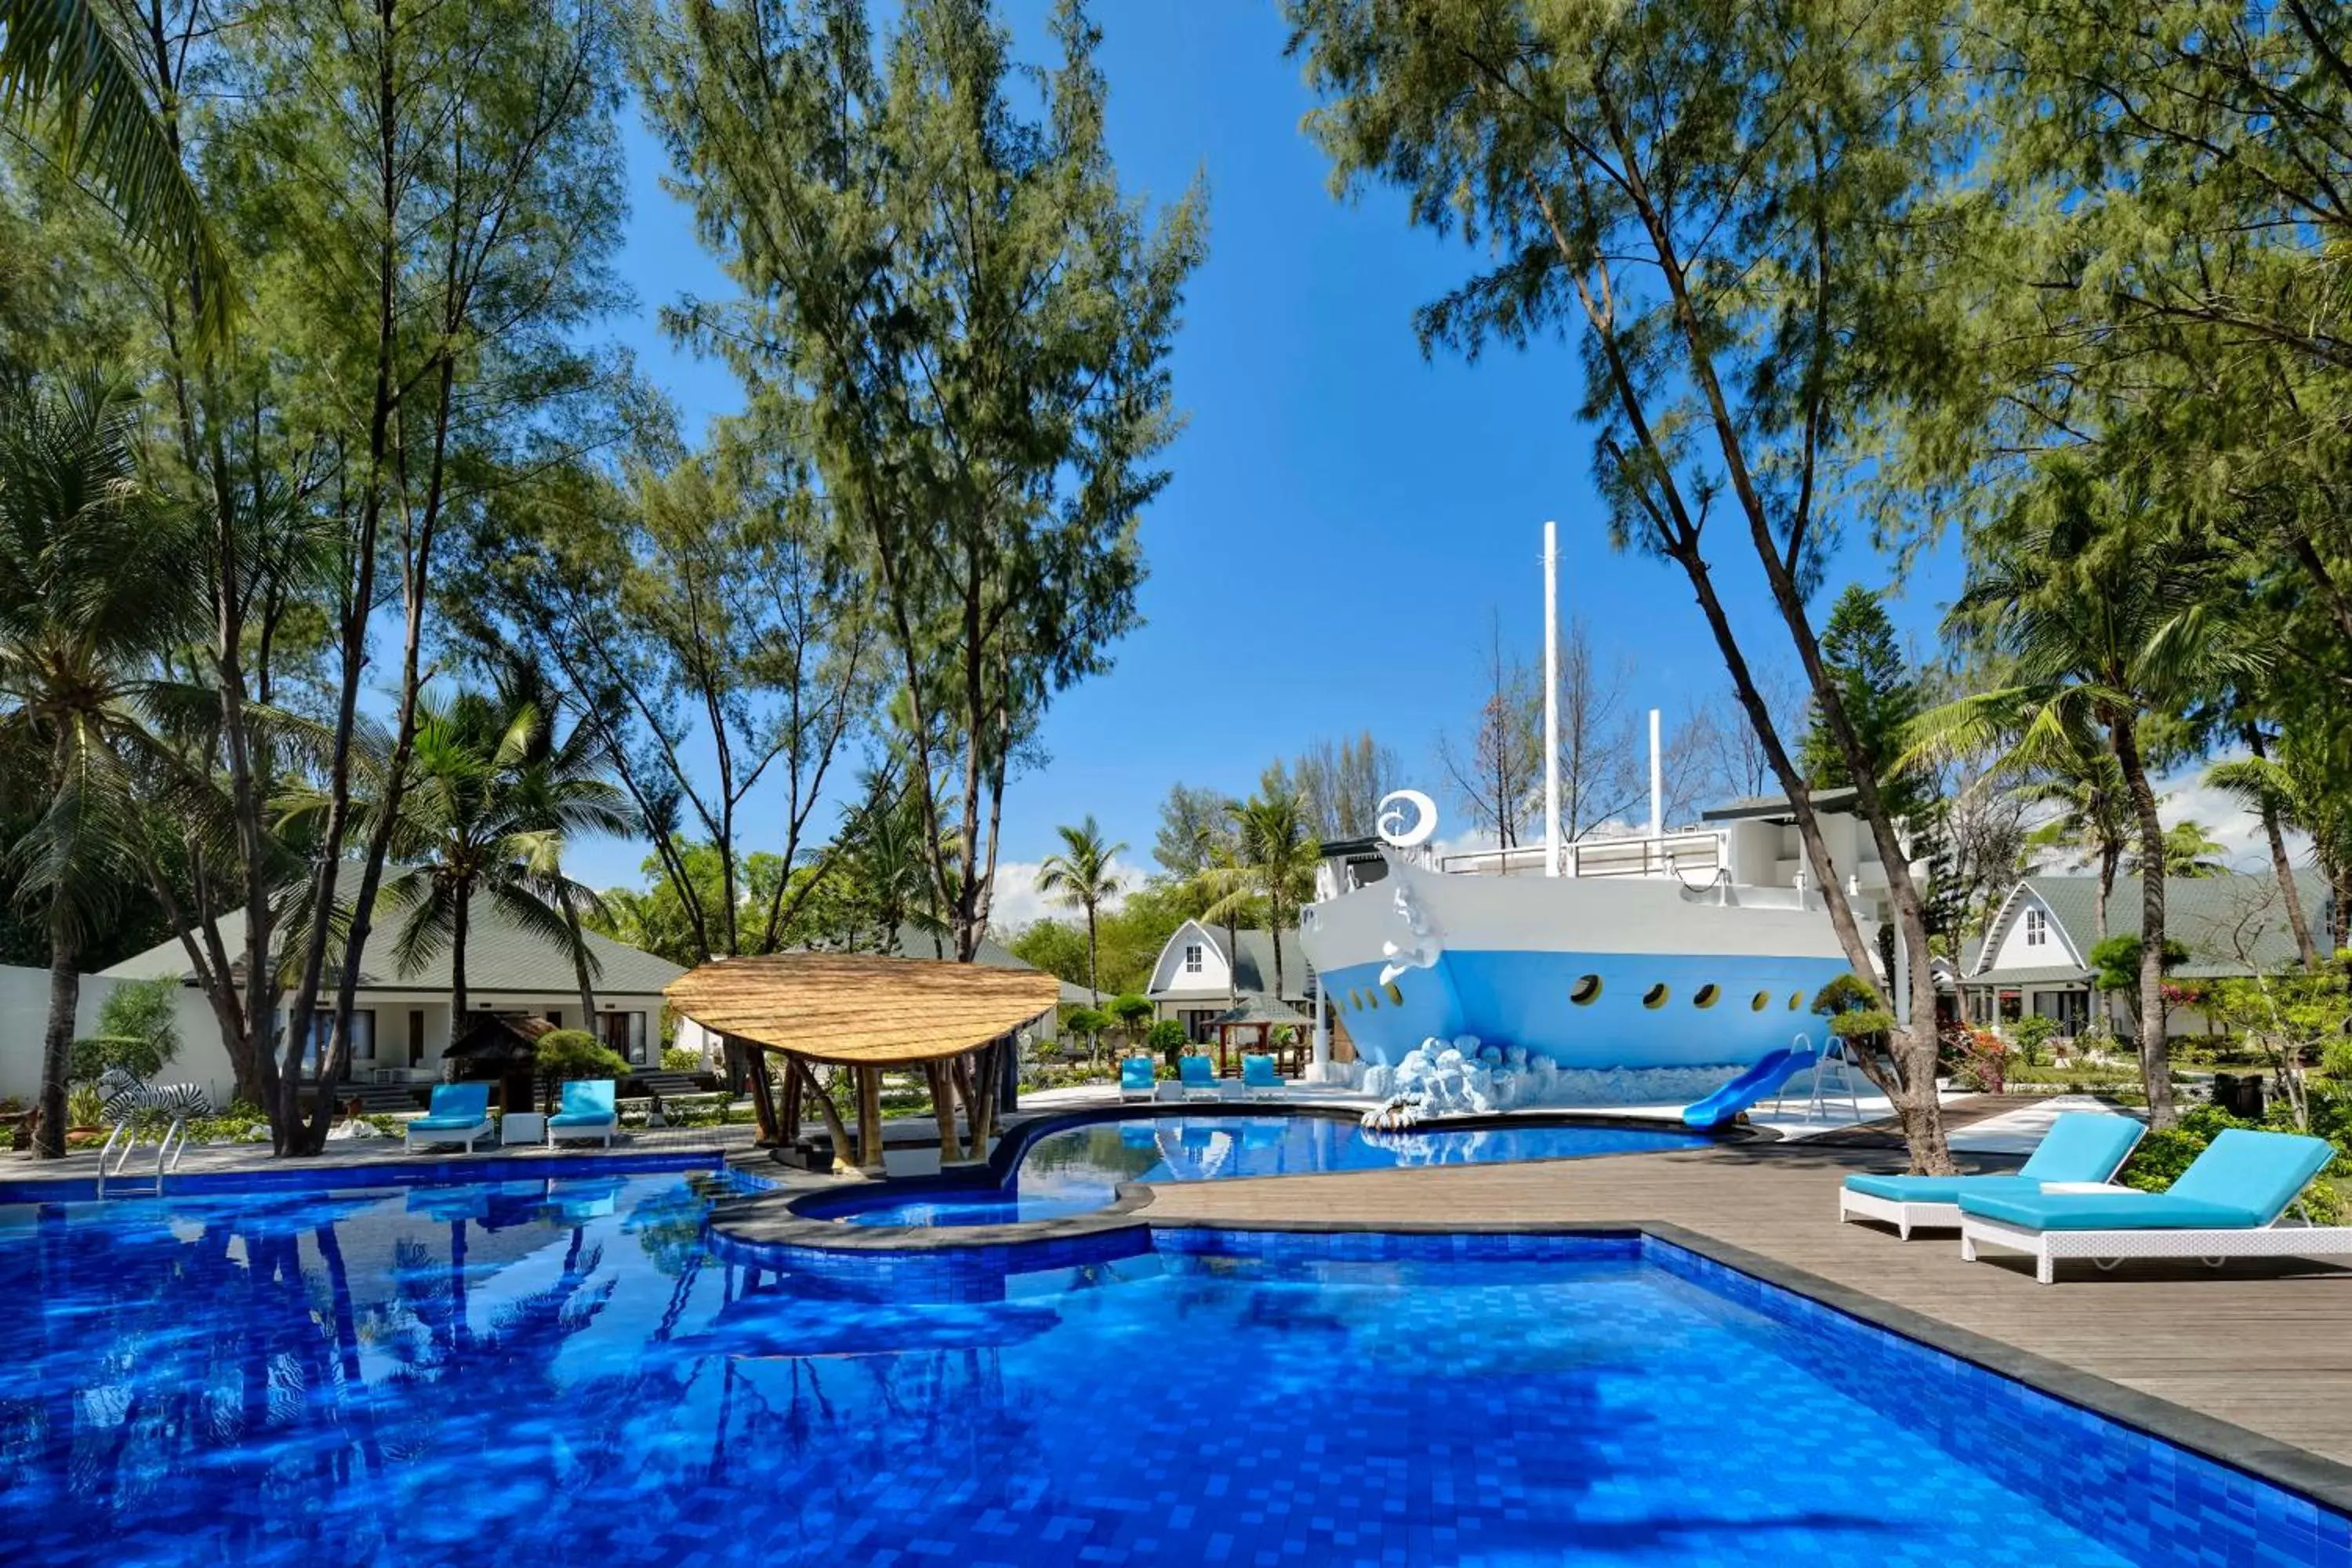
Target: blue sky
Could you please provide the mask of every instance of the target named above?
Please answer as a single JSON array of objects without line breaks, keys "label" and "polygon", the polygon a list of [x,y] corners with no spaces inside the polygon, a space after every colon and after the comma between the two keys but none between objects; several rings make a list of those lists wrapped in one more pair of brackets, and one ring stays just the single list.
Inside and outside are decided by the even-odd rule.
[{"label": "blue sky", "polygon": [[[1267,761],[1323,737],[1372,731],[1436,794],[1433,741],[1465,725],[1479,698],[1475,663],[1492,610],[1524,650],[1540,648],[1540,523],[1561,524],[1564,610],[1583,616],[1602,658],[1632,661],[1628,700],[1676,714],[1723,687],[1721,668],[1681,574],[1668,563],[1612,552],[1588,474],[1590,435],[1573,418],[1581,375],[1569,344],[1494,353],[1474,368],[1448,354],[1424,361],[1412,333],[1412,310],[1466,275],[1478,259],[1458,242],[1407,227],[1400,198],[1379,189],[1345,203],[1330,195],[1328,162],[1298,126],[1311,101],[1271,0],[1118,0],[1098,5],[1111,148],[1126,189],[1154,201],[1172,200],[1198,173],[1209,185],[1210,256],[1191,284],[1172,373],[1190,425],[1165,457],[1174,479],[1142,521],[1144,625],[1118,646],[1113,670],[1062,696],[1043,730],[1050,762],[1013,783],[1004,805],[1003,917],[1036,913],[1026,871],[1055,847],[1054,826],[1092,814],[1147,860],[1160,801],[1175,780],[1246,793]],[[677,353],[661,337],[655,311],[683,291],[723,292],[726,281],[695,243],[687,213],[658,188],[664,157],[633,120],[628,139],[635,205],[621,268],[640,305],[616,330],[692,421],[737,405],[728,372]],[[1711,555],[1758,647],[1784,647],[1743,540],[1725,534]],[[1958,568],[1938,559],[1891,608],[1910,635],[1927,644]],[[613,843],[584,853],[583,874],[605,884],[635,881],[642,849]],[[1009,10],[1026,57],[1043,57],[1042,5],[1021,0]],[[1884,584],[1890,567],[1860,552],[1834,572],[1822,603],[1847,579]]]}]

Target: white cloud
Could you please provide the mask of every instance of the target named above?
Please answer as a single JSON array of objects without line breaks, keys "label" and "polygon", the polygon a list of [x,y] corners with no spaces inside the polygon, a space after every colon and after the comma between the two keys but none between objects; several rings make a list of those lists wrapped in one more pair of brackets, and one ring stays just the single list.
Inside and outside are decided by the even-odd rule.
[{"label": "white cloud", "polygon": [[[1001,861],[996,868],[990,917],[992,931],[1008,934],[1042,918],[1070,919],[1081,913],[1040,891],[1037,886],[1043,862]],[[1120,892],[1104,906],[1108,910],[1118,908],[1127,891],[1140,886],[1145,879],[1140,869],[1114,858],[1111,868],[1120,885]]]},{"label": "white cloud", "polygon": [[[2160,816],[2168,826],[2185,821],[2194,821],[2206,830],[2208,837],[2224,845],[2224,858],[2235,868],[2252,872],[2269,869],[2269,850],[2259,816],[2244,806],[2235,795],[2202,785],[2204,764],[2158,781]],[[2284,835],[2289,854],[2298,867],[2308,862],[2309,842],[2306,836],[2290,828]]]}]

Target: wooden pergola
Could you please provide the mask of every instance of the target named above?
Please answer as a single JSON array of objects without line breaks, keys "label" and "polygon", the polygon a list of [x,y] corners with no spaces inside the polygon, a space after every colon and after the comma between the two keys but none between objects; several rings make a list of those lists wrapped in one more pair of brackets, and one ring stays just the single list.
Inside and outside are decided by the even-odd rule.
[{"label": "wooden pergola", "polygon": [[[1234,1030],[1251,1030],[1261,1051],[1277,1055],[1291,1077],[1300,1072],[1306,1037],[1312,1034],[1314,1021],[1277,1000],[1254,994],[1212,1021],[1218,1038],[1217,1071],[1220,1076],[1231,1076]],[[1293,1030],[1293,1043],[1286,1050],[1275,1045],[1273,1036],[1276,1029]]]},{"label": "wooden pergola", "polygon": [[[975,1152],[984,1152],[993,1131],[996,1081],[1021,1030],[1053,1012],[1059,1000],[1059,982],[1049,973],[876,955],[792,952],[714,961],[673,981],[664,993],[671,1009],[723,1037],[730,1052],[748,1055],[761,1143],[772,1146],[797,1140],[803,1106],[814,1103],[834,1142],[836,1162],[852,1147],[844,1116],[811,1068],[819,1063],[851,1069],[856,1090],[856,1163],[870,1171],[882,1165],[880,1079],[885,1068],[919,1068],[929,1082],[944,1162],[962,1158],[954,1106],[961,1100]],[[786,1073],[781,1096],[770,1079],[766,1058],[782,1057]]]}]

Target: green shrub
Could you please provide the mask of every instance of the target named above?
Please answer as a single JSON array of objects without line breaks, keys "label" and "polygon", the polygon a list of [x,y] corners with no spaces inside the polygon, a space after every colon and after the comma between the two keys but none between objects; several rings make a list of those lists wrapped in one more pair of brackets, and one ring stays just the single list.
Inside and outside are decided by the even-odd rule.
[{"label": "green shrub", "polygon": [[534,1046],[535,1071],[551,1110],[555,1103],[555,1085],[562,1081],[607,1079],[616,1080],[628,1076],[629,1067],[624,1059],[583,1030],[557,1029],[539,1037]]},{"label": "green shrub", "polygon": [[1850,973],[1837,976],[1823,985],[1813,999],[1811,1009],[1815,1014],[1832,1017],[1855,1010],[1877,1010],[1883,1007],[1882,1000],[1874,986]]},{"label": "green shrub", "polygon": [[1145,1043],[1150,1051],[1160,1057],[1172,1071],[1176,1060],[1188,1042],[1185,1029],[1182,1024],[1173,1019],[1161,1019],[1152,1025],[1147,1034]]},{"label": "green shrub", "polygon": [[94,1085],[110,1070],[121,1068],[143,1082],[152,1080],[170,1058],[152,1039],[141,1036],[101,1034],[78,1039],[72,1045],[68,1074],[68,1085]]},{"label": "green shrub", "polygon": [[160,977],[118,983],[102,1002],[96,1019],[96,1034],[100,1037],[144,1041],[152,1054],[152,1069],[139,1074],[143,1080],[153,1079],[178,1053],[182,1044],[177,1026],[175,998],[179,988],[173,982]]},{"label": "green shrub", "polygon": [[2021,1060],[2029,1067],[2038,1065],[2042,1049],[2060,1033],[2061,1026],[2056,1019],[2042,1014],[2028,1014],[2011,1026],[2009,1032]]},{"label": "green shrub", "polygon": [[693,1049],[673,1047],[665,1048],[661,1054],[661,1066],[664,1071],[680,1073],[694,1073],[707,1070],[702,1054]]}]

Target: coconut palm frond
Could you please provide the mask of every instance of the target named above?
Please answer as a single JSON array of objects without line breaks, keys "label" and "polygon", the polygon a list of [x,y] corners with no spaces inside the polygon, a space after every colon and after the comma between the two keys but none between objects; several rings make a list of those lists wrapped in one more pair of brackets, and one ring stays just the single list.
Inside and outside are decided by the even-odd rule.
[{"label": "coconut palm frond", "polygon": [[66,173],[88,177],[115,213],[134,243],[166,269],[187,272],[201,282],[200,331],[209,344],[225,341],[231,322],[233,277],[228,254],[207,214],[201,194],[173,149],[165,127],[147,103],[137,71],[108,32],[91,0],[0,0],[0,113],[45,132]]}]

